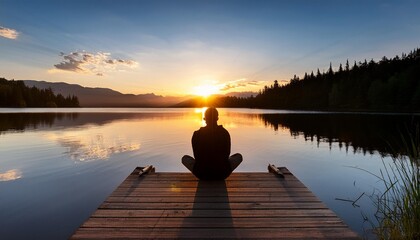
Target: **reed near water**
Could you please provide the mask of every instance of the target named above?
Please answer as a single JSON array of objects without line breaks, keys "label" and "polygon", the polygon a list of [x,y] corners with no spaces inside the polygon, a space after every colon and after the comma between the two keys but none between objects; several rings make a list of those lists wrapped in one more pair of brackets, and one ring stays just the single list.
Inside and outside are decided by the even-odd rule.
[{"label": "reed near water", "polygon": [[375,215],[377,222],[377,226],[373,229],[379,239],[420,239],[420,137],[419,128],[417,127],[414,133],[410,133],[407,138],[403,139],[404,144],[407,150],[407,156],[403,156],[393,157],[393,161],[389,164],[383,163],[384,169],[380,171],[380,176],[376,175],[385,188],[385,192],[372,195],[371,198],[377,209]]}]

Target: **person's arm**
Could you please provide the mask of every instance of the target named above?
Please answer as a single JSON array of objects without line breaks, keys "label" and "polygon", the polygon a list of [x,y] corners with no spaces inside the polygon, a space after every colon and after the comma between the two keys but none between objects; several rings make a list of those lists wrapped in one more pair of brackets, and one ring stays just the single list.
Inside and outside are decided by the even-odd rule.
[{"label": "person's arm", "polygon": [[231,141],[229,132],[225,129],[223,130],[225,130],[224,143],[225,148],[224,149],[225,157],[226,155],[228,159],[229,158],[231,150]]},{"label": "person's arm", "polygon": [[197,135],[197,131],[196,130],[193,134],[191,142],[192,142],[192,145],[194,157],[195,158],[197,159],[198,149]]}]

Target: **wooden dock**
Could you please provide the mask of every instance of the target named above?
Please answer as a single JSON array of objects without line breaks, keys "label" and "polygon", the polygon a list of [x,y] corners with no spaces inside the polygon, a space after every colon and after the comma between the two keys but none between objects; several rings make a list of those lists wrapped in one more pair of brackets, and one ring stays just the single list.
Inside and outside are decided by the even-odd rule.
[{"label": "wooden dock", "polygon": [[197,239],[212,238],[233,239],[238,238],[263,239],[359,239],[358,235],[350,229],[306,187],[292,174],[285,168],[278,168],[284,176],[283,178],[276,174],[259,172],[254,173],[234,173],[225,181],[199,181],[191,173],[151,172],[139,177],[140,168],[136,168],[75,233],[71,239],[82,239],[114,238],[155,239],[193,238]]}]

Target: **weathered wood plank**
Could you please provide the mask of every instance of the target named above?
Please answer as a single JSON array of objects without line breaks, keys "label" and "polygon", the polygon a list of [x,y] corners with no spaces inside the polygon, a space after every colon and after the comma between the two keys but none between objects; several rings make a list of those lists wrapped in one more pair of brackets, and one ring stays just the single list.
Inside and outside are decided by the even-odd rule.
[{"label": "weathered wood plank", "polygon": [[330,219],[317,219],[305,217],[301,218],[290,218],[264,217],[256,219],[252,218],[195,218],[191,217],[187,218],[124,218],[91,218],[81,226],[88,228],[112,228],[116,227],[123,228],[233,228],[306,228],[310,227],[325,228],[345,228],[346,226],[342,221],[336,218]]},{"label": "weathered wood plank", "polygon": [[122,188],[120,187],[115,190],[114,193],[151,193],[155,192],[160,193],[192,193],[196,194],[209,193],[215,194],[222,193],[226,194],[242,193],[246,192],[247,193],[263,193],[270,194],[270,193],[274,194],[276,193],[281,194],[296,193],[305,192],[309,192],[313,195],[307,188],[294,188],[290,187],[286,188],[279,187],[267,188],[231,188],[223,189],[214,188],[202,189],[198,192],[196,188],[182,188],[175,186],[168,188],[142,188],[139,186],[138,188],[134,187],[130,188]]},{"label": "weathered wood plank", "polygon": [[146,182],[140,182],[124,183],[119,186],[119,188],[130,188],[139,186],[141,184],[141,188],[195,188],[193,189],[200,188],[219,188],[223,187],[228,188],[266,188],[285,187],[302,188],[306,187],[299,181],[277,181],[279,182],[271,181],[260,181],[262,182],[254,181],[236,181],[223,183],[218,181],[214,182],[206,181],[208,182],[186,181],[181,181],[179,182],[152,182],[154,183]]},{"label": "weathered wood plank", "polygon": [[[150,174],[140,177],[139,177],[137,173],[133,173],[128,176],[124,182],[129,181],[135,180],[148,181],[192,181],[196,182],[199,181],[193,174],[187,173],[156,173]],[[285,178],[274,177],[269,175],[266,173],[234,173],[225,180],[226,182],[233,181],[272,181],[277,178],[277,180],[290,181],[299,181],[294,175],[290,174],[284,174]]]},{"label": "weathered wood plank", "polygon": [[115,203],[105,202],[98,208],[103,209],[194,209],[242,209],[246,210],[259,209],[324,209],[327,207],[321,202],[312,202],[308,203],[304,202],[289,202],[277,203],[273,202],[263,203],[258,202],[238,203],[221,204],[209,203],[158,203],[142,202],[134,203],[130,202],[126,203]]},{"label": "weathered wood plank", "polygon": [[351,231],[347,226],[292,174],[285,168],[279,168],[286,178],[280,178],[268,173],[234,173],[225,181],[199,181],[191,173],[148,173],[138,178],[139,169],[135,169],[75,233],[71,238],[78,239],[105,238],[151,238],[162,239],[185,238],[217,238],[228,239],[242,238],[255,239],[259,238],[306,239],[357,239],[357,234]]},{"label": "weathered wood plank", "polygon": [[265,191],[257,191],[249,192],[251,191],[235,192],[227,192],[207,191],[203,192],[183,191],[183,188],[179,191],[172,191],[169,189],[161,189],[161,191],[147,191],[149,190],[141,191],[116,191],[111,194],[110,197],[146,197],[144,196],[153,197],[247,197],[251,198],[258,197],[269,197],[273,198],[282,197],[314,197],[313,193],[309,191],[303,191],[289,192],[279,191],[274,193]]},{"label": "weathered wood plank", "polygon": [[115,238],[136,239],[157,239],[155,238],[166,239],[182,238],[185,239],[213,239],[217,238],[226,239],[281,239],[358,239],[357,235],[353,232],[349,231],[343,231],[346,229],[340,228],[280,228],[248,229],[237,229],[233,228],[229,229],[214,228],[196,229],[183,228],[181,229],[175,229],[169,228],[165,229],[159,228],[154,231],[147,229],[136,229],[130,228],[126,229],[116,228],[81,228],[73,237],[73,239],[100,238],[107,239]]},{"label": "weathered wood plank", "polygon": [[319,218],[331,218],[329,217],[337,218],[334,212],[329,209],[255,209],[248,211],[232,209],[222,210],[218,209],[216,210],[184,209],[180,210],[166,209],[157,210],[155,209],[151,210],[123,209],[98,209],[91,217],[141,217],[145,218],[150,217],[164,217],[168,218],[175,217],[190,217],[190,216],[207,218],[210,217],[216,218],[217,217],[230,217],[234,218],[247,217],[245,218],[251,217],[258,218],[263,217],[296,218],[308,217]]},{"label": "weathered wood plank", "polygon": [[[186,181],[199,181],[197,178],[189,176],[166,175],[158,175],[150,174],[150,175],[146,177],[146,175],[142,177],[139,177],[144,181],[154,181],[159,180],[163,181],[167,180]],[[273,177],[264,175],[258,176],[254,176],[250,174],[246,175],[239,175],[227,178],[225,181],[248,181],[252,180],[263,181],[273,181]],[[285,178],[278,178],[278,180],[289,181],[299,181],[295,176],[291,175],[285,175]],[[136,175],[131,175],[125,180],[128,181],[135,180],[136,178],[140,178]]]},{"label": "weathered wood plank", "polygon": [[[162,177],[167,176],[178,177],[182,178],[183,177],[187,177],[192,179],[196,179],[195,176],[188,172],[154,172],[156,173],[152,173],[149,175],[144,175],[147,176]],[[226,179],[229,180],[238,177],[242,178],[243,177],[273,177],[268,175],[267,176],[267,172],[234,172]],[[138,172],[133,171],[128,177],[134,176],[138,176]],[[290,173],[286,173],[283,175],[294,177],[293,173],[288,172]]]},{"label": "weathered wood plank", "polygon": [[105,202],[112,203],[110,202],[119,203],[126,203],[130,202],[134,203],[141,202],[145,203],[149,202],[156,203],[201,203],[205,202],[210,203],[222,203],[255,202],[320,202],[320,200],[314,196],[299,197],[283,196],[278,196],[274,197],[268,196],[240,196],[242,197],[224,196],[220,197],[214,196],[209,196],[205,197],[199,196],[171,196],[155,197],[144,195],[146,196],[130,197],[116,197],[110,196]]}]

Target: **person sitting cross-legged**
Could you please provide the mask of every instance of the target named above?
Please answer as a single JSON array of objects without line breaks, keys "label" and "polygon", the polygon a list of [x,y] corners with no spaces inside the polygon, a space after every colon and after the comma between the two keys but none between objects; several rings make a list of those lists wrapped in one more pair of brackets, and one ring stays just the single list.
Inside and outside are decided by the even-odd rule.
[{"label": "person sitting cross-legged", "polygon": [[204,119],[207,125],[194,132],[192,139],[192,143],[194,158],[190,156],[186,155],[182,157],[182,164],[188,169],[198,178],[202,180],[222,180],[227,178],[231,174],[233,170],[237,168],[242,161],[242,154],[237,153],[229,157],[231,149],[231,142],[229,132],[221,125],[217,125],[218,117],[218,112],[216,108],[211,107],[206,110]]}]

